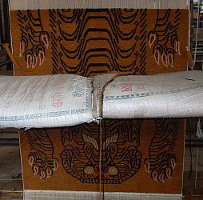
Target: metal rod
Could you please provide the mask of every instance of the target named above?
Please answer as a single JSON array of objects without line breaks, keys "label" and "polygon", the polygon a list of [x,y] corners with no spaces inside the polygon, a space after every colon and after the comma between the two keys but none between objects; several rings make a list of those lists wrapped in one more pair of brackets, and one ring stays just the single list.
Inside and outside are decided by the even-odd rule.
[{"label": "metal rod", "polygon": [[[16,138],[0,138],[0,146],[18,146],[19,144],[19,140]],[[203,147],[203,140],[186,140],[185,142],[185,146],[188,147]]]},{"label": "metal rod", "polygon": [[9,64],[10,63],[12,62],[9,60],[7,61],[6,61],[0,64],[0,68],[4,66]]},{"label": "metal rod", "polygon": [[188,147],[203,147],[203,140],[186,140],[185,142],[185,146]]},{"label": "metal rod", "polygon": [[15,138],[0,138],[0,146],[19,146],[19,139]]}]

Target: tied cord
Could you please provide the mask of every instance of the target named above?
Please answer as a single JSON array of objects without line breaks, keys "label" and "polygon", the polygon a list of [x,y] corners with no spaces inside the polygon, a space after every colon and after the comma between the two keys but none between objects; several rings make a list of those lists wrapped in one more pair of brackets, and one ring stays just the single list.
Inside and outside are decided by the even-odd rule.
[{"label": "tied cord", "polygon": [[116,74],[111,80],[106,83],[105,84],[102,89],[100,98],[99,99],[99,106],[100,122],[99,139],[99,148],[100,146],[99,151],[99,200],[104,200],[104,183],[102,183],[103,172],[102,171],[102,164],[103,158],[102,160],[103,143],[103,135],[102,126],[103,110],[103,100],[104,92],[106,88],[117,76]]},{"label": "tied cord", "polygon": [[102,183],[102,174],[103,176],[102,169],[102,155],[103,141],[102,126],[102,119],[100,119],[100,130],[99,134],[100,136],[99,140],[100,138],[99,147],[100,145],[99,152],[99,200],[104,200],[104,183]]},{"label": "tied cord", "polygon": [[9,47],[10,45],[8,43],[4,43],[6,44],[3,44],[3,46],[5,49],[10,59],[13,63],[15,65],[16,69],[19,69],[19,65],[12,54],[12,53]]},{"label": "tied cord", "polygon": [[130,74],[125,74],[127,75],[116,75],[113,77],[107,82],[105,84],[102,89],[101,94],[101,96],[99,98],[99,106],[100,122],[99,139],[100,140],[99,143],[99,148],[100,146],[99,151],[99,200],[104,200],[104,183],[102,183],[103,172],[102,171],[102,165],[103,157],[102,159],[103,143],[103,131],[102,127],[103,111],[103,102],[104,92],[108,85],[112,82],[118,77],[122,76],[126,76]]}]

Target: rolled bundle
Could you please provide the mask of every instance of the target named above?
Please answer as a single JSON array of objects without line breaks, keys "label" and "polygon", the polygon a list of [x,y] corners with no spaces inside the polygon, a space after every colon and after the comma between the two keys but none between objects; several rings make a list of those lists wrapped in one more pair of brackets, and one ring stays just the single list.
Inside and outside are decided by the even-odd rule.
[{"label": "rolled bundle", "polygon": [[19,128],[23,128],[25,127],[30,128],[53,127],[71,126],[87,122],[91,122],[93,119],[92,112],[91,97],[92,91],[91,80],[92,79],[74,75],[49,75],[45,76],[0,76],[0,128],[12,127]]},{"label": "rolled bundle", "polygon": [[0,127],[3,128],[9,127],[22,128],[26,127],[29,128],[55,127],[72,126],[87,122],[88,123],[100,118],[171,118],[194,117],[203,116],[203,71],[194,71],[190,72],[183,72],[155,75],[138,75],[118,76],[113,74],[101,75],[91,78],[74,75],[58,75],[36,76],[0,76]]},{"label": "rolled bundle", "polygon": [[[153,75],[139,75],[119,76],[107,85],[103,92],[103,112],[102,117],[105,118],[115,118],[113,119],[122,118],[173,118],[196,117],[203,116],[203,71],[191,71],[189,72],[182,72]],[[95,78],[94,83],[95,90],[94,93],[94,97],[97,103],[94,103],[94,113],[96,117],[100,116],[98,107],[104,85],[113,78],[113,75],[100,75]]]}]

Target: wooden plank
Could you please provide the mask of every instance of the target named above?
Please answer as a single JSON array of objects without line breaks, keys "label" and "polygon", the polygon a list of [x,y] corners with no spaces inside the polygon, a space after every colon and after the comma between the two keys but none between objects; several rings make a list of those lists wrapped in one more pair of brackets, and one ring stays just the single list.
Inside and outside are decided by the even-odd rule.
[{"label": "wooden plank", "polygon": [[194,196],[192,197],[185,197],[184,200],[203,200],[203,196]]},{"label": "wooden plank", "polygon": [[[203,28],[197,28],[199,29],[194,28],[194,33],[193,31],[192,38],[196,39],[194,38],[196,38],[196,33],[197,35],[197,40],[199,41],[203,41]],[[197,33],[198,30],[198,35]]]},{"label": "wooden plank", "polygon": [[17,192],[21,192],[23,191],[23,187],[22,180],[20,179],[10,179],[6,180],[7,179],[3,180],[0,180],[0,192],[3,193]]},{"label": "wooden plank", "polygon": [[13,132],[17,133],[19,129],[13,128],[3,128],[5,129],[0,129],[0,133],[13,133]]},{"label": "wooden plank", "polygon": [[[22,200],[22,194],[23,188],[21,176],[21,171],[20,156],[19,147],[17,146],[13,147],[1,146],[0,149],[0,199],[3,200]],[[9,135],[9,132],[11,131],[16,132],[12,130],[14,129],[6,130],[6,129],[2,132]]]},{"label": "wooden plank", "polygon": [[22,200],[23,198],[23,189],[22,180],[20,179],[15,179],[11,180],[12,179],[8,180],[0,180],[0,200]]},{"label": "wooden plank", "polygon": [[203,177],[198,177],[197,179],[194,177],[189,178],[188,176],[184,176],[184,180],[183,191],[184,196],[188,197],[195,196],[199,197],[199,196],[203,197]]},{"label": "wooden plank", "polygon": [[22,200],[23,198],[23,193],[21,192],[0,192],[0,199],[3,200]]},{"label": "wooden plank", "polygon": [[9,70],[10,71],[5,70],[1,70],[3,71],[0,71],[0,75],[7,75],[12,76],[13,75],[13,71]]},{"label": "wooden plank", "polygon": [[0,138],[17,138],[15,139],[19,138],[18,131],[18,129],[10,128],[6,129],[0,129]]},{"label": "wooden plank", "polygon": [[20,151],[18,146],[11,147],[9,146],[0,146],[0,179],[10,179],[18,177],[22,176],[21,175],[21,168]]},{"label": "wooden plank", "polygon": [[191,175],[195,175],[194,171],[195,173],[196,169],[198,172],[198,176],[199,176],[203,177],[203,147],[195,147],[190,149],[188,146],[186,149],[185,147],[185,166],[184,168],[185,172],[190,172],[191,170],[191,161],[192,163],[192,170],[193,174]]},{"label": "wooden plank", "polygon": [[3,67],[5,71],[6,70],[6,66],[12,62],[9,60],[5,61],[4,61],[0,63],[0,68],[3,69]]}]

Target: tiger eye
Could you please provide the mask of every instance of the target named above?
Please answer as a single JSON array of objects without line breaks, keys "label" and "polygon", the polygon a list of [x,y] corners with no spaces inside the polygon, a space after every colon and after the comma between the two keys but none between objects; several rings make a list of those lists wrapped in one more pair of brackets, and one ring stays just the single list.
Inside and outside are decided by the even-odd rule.
[{"label": "tiger eye", "polygon": [[111,175],[117,175],[118,174],[118,170],[117,167],[113,166],[109,166],[111,167],[108,167],[108,174]]},{"label": "tiger eye", "polygon": [[86,166],[84,169],[84,173],[88,175],[90,175],[94,173],[94,168],[91,166]]}]

